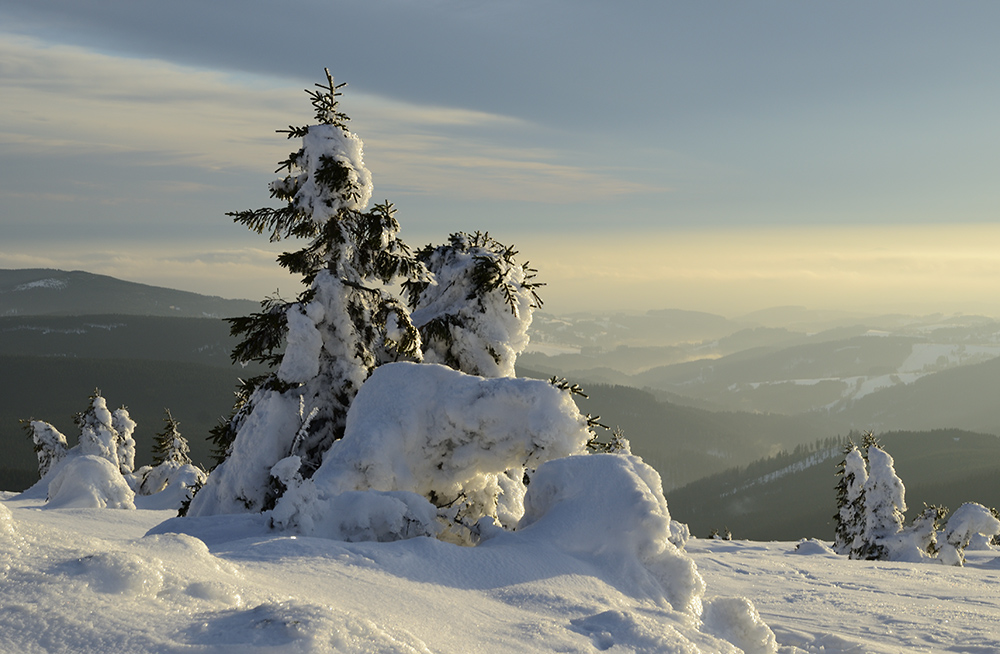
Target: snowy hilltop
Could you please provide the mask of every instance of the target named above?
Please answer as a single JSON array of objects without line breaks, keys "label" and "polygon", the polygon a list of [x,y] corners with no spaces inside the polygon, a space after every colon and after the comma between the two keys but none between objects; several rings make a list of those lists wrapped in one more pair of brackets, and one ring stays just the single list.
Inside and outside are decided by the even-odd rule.
[{"label": "snowy hilltop", "polygon": [[[81,432],[74,447],[49,422],[26,422],[38,454],[40,481],[22,495],[5,495],[0,503],[0,634],[11,652],[456,652],[615,652],[757,654],[861,650],[841,629],[823,631],[773,611],[782,627],[776,632],[754,604],[762,586],[723,582],[716,592],[699,569],[744,568],[747,558],[691,540],[688,527],[671,519],[658,472],[634,455],[620,432],[604,439],[597,418],[582,415],[572,397],[581,389],[567,381],[515,378],[514,360],[525,348],[533,311],[540,305],[533,269],[516,259],[517,252],[485,234],[454,233],[446,244],[412,252],[398,237],[399,227],[389,202],[367,208],[373,189],[362,146],[338,106],[339,86],[328,80],[309,93],[317,124],[284,130],[302,145],[278,167],[287,173],[269,186],[284,206],[233,213],[235,220],[274,239],[299,238],[305,245],[278,258],[282,266],[301,276],[304,288],[294,300],[266,299],[260,312],[230,322],[241,338],[233,361],[266,363],[273,372],[244,382],[231,416],[212,433],[219,462],[209,474],[192,465],[172,414],[157,439],[155,465],[135,469],[135,424],[125,408],[111,411],[99,392],[76,420]],[[815,541],[764,559],[759,570],[778,579],[785,568],[816,570],[843,558]],[[765,593],[764,602],[795,600],[798,578]],[[817,559],[801,567],[785,557]],[[879,490],[865,487],[873,506]],[[991,637],[970,629],[978,643]]]},{"label": "snowy hilltop", "polygon": [[[814,540],[800,544],[690,539],[684,548],[705,586],[701,621],[652,596],[654,578],[630,552],[648,530],[619,536],[614,530],[636,515],[634,506],[616,507],[609,498],[596,509],[624,508],[624,520],[589,512],[570,523],[570,505],[551,508],[531,529],[504,533],[475,547],[463,547],[424,537],[390,543],[341,541],[274,533],[259,515],[223,516],[184,522],[168,510],[44,509],[43,499],[19,499],[7,493],[0,500],[0,653],[207,652],[399,653],[530,652],[710,653],[739,651],[724,637],[742,643],[744,651],[769,651],[770,631],[775,635],[779,654],[902,654],[1000,651],[1000,570],[996,551],[968,551],[965,567],[849,560]],[[614,467],[618,484],[631,475],[627,458]],[[749,597],[760,618],[746,605]]]}]

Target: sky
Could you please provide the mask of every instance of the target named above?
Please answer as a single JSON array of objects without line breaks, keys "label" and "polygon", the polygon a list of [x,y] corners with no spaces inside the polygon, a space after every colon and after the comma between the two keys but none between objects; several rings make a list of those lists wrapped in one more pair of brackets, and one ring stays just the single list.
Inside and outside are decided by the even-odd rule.
[{"label": "sky", "polygon": [[546,311],[692,309],[731,316],[780,304],[861,311],[1000,313],[1000,132],[999,5],[993,2],[663,2],[571,0],[400,0],[263,2],[254,0],[144,2],[135,0],[0,1],[0,267],[77,269],[213,295],[259,299],[277,289],[289,298],[300,288],[273,260],[295,243],[273,243],[232,223],[225,213],[269,205],[267,186],[279,161],[296,147],[274,130],[308,122],[313,114],[303,90],[324,79],[323,67],[347,85],[341,106],[365,144],[365,161],[374,174],[375,198],[395,203],[404,239],[414,247],[443,242],[451,232],[482,230],[515,247],[539,271]]}]

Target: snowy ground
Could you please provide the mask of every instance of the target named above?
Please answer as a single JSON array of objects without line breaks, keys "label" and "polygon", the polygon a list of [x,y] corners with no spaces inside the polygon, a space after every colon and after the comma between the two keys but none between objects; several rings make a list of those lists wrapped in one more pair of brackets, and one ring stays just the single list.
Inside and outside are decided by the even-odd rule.
[{"label": "snowy ground", "polygon": [[967,551],[966,568],[956,568],[933,563],[914,564],[847,560],[809,540],[802,547],[806,554],[796,553],[796,543],[692,540],[686,546],[711,590],[722,595],[739,593],[751,598],[781,645],[811,652],[905,653],[916,652],[958,652],[970,654],[1000,653],[1000,551]]},{"label": "snowy ground", "polygon": [[[2,652],[691,652],[674,646],[677,631],[700,638],[676,613],[646,598],[623,572],[596,558],[570,555],[541,541],[491,541],[477,548],[464,548],[425,538],[393,543],[352,543],[270,534],[257,517],[197,519],[186,533],[146,534],[173,514],[163,511],[92,509],[42,509],[40,500],[15,499],[8,493],[0,504],[0,646]],[[690,540],[687,547],[708,584],[705,596],[746,596],[752,600],[778,638],[779,652],[973,652],[1000,652],[1000,563],[995,552],[970,552],[968,567],[847,561],[812,541],[797,553],[795,544]],[[705,635],[696,651],[725,651],[725,646]]]}]

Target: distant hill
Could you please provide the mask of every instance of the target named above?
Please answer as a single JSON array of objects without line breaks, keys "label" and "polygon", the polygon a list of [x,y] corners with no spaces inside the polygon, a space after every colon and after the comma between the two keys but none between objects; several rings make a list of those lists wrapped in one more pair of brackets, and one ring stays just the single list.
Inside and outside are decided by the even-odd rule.
[{"label": "distant hill", "polygon": [[[657,400],[652,394],[638,389],[617,385],[585,384],[583,389],[589,397],[574,397],[582,413],[600,416],[600,421],[612,428],[621,427],[632,445],[633,451],[660,472],[666,489],[679,487],[699,478],[736,466],[745,465],[757,459],[819,439],[838,436],[838,425],[819,415],[799,416],[738,412],[717,412]],[[518,367],[518,375],[545,379],[543,374]]]},{"label": "distant hill", "polygon": [[[831,540],[834,532],[836,465],[844,457],[840,446],[827,446],[819,449],[803,448],[716,474],[666,493],[672,517],[688,524],[695,535],[704,537],[713,529],[729,528],[735,538],[757,540],[793,540],[809,537]],[[995,482],[1000,474],[1000,437],[952,429],[921,432],[891,432],[878,435],[883,447],[895,459],[895,470],[905,485],[908,522],[922,509],[924,503],[943,505],[953,510],[965,502],[972,501],[991,507],[1000,506],[1000,486]]]},{"label": "distant hill", "polygon": [[20,490],[37,480],[37,464],[30,440],[18,421],[33,418],[50,422],[66,435],[71,445],[76,444],[79,431],[73,424],[72,416],[86,408],[90,394],[98,387],[112,409],[125,405],[136,422],[137,464],[150,463],[153,436],[162,429],[163,410],[168,407],[179,422],[181,432],[190,442],[192,459],[207,466],[211,461],[208,431],[232,410],[238,375],[235,369],[187,362],[126,359],[95,359],[0,355],[0,447],[5,455],[0,465],[0,489]]},{"label": "distant hill", "polygon": [[838,417],[860,427],[876,429],[922,430],[948,428],[956,428],[1000,434],[1000,400],[997,393],[1000,388],[1000,357],[985,362],[952,368],[921,378],[910,384],[893,386],[858,399],[845,408]]},{"label": "distant hill", "polygon": [[189,439],[195,461],[210,464],[208,430],[231,411],[238,378],[262,373],[261,366],[234,366],[229,356],[236,341],[229,333],[229,325],[220,318],[247,314],[259,310],[259,304],[248,300],[230,300],[135,283],[83,271],[38,270],[0,270],[0,446],[5,456],[0,465],[0,485],[5,489],[21,489],[37,479],[37,466],[30,442],[18,421],[33,417],[53,423],[75,444],[77,435],[71,417],[85,408],[90,393],[99,388],[112,406],[126,405],[137,422],[138,462],[149,462],[153,435],[162,428],[163,408],[170,408],[181,424],[181,432]]},{"label": "distant hill", "polygon": [[220,318],[245,315],[259,309],[259,303],[248,300],[233,300],[124,281],[112,277],[79,271],[70,272],[51,269],[0,269],[0,316],[113,314],[181,317],[209,317]]}]

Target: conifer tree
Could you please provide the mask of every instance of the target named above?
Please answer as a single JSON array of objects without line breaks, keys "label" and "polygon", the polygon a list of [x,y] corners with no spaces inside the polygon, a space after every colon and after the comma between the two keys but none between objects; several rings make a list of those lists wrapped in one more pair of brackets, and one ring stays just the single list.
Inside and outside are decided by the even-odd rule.
[{"label": "conifer tree", "polygon": [[203,485],[208,477],[206,472],[192,463],[189,454],[189,444],[179,431],[179,422],[174,419],[169,409],[165,409],[164,427],[155,437],[153,447],[153,465],[144,467],[135,474],[138,493],[145,495],[154,495],[178,483],[183,493],[180,506],[186,506],[195,490]]},{"label": "conifer tree", "polygon": [[855,558],[874,560],[888,560],[891,556],[890,545],[902,529],[906,509],[905,498],[905,487],[895,472],[893,458],[872,439],[867,449],[869,469],[868,478],[864,485],[865,506],[864,515],[864,530],[861,537],[862,544]]},{"label": "conifer tree", "polygon": [[189,444],[179,431],[179,422],[174,419],[169,409],[165,409],[164,429],[155,436],[153,448],[153,465],[157,466],[166,463],[178,465],[191,464],[190,454]]},{"label": "conifer tree", "polygon": [[864,529],[864,486],[868,476],[864,458],[854,442],[849,442],[844,448],[845,459],[837,466],[838,483],[837,488],[837,513],[833,516],[836,524],[834,548],[838,553],[855,558],[860,544],[860,538]]},{"label": "conifer tree", "polygon": [[132,473],[134,465],[135,442],[132,436],[136,423],[130,419],[127,411],[124,407],[113,412],[108,410],[106,400],[101,395],[100,389],[96,389],[91,397],[87,409],[74,416],[74,422],[80,429],[79,443],[82,454],[101,456],[115,465],[123,475]]},{"label": "conifer tree", "polygon": [[290,139],[301,139],[301,146],[278,166],[286,175],[270,184],[271,197],[284,202],[284,206],[231,213],[235,221],[275,241],[288,238],[307,240],[303,248],[280,255],[278,264],[302,277],[305,288],[293,302],[271,297],[262,302],[262,312],[231,320],[232,333],[243,338],[232,354],[235,362],[255,361],[277,366],[275,373],[245,382],[232,418],[212,433],[223,460],[190,507],[190,514],[269,509],[284,490],[269,471],[278,461],[294,455],[301,476],[308,479],[320,464],[324,452],[343,435],[347,411],[357,391],[376,366],[395,360],[421,360],[420,335],[412,323],[406,306],[393,290],[396,284],[429,282],[429,274],[398,236],[399,227],[392,204],[385,202],[366,210],[372,191],[371,176],[362,159],[362,141],[347,128],[348,116],[339,110],[340,88],[326,70],[327,83],[307,92],[314,110],[315,124],[281,130]]},{"label": "conifer tree", "polygon": [[912,536],[912,540],[917,549],[931,558],[936,557],[940,550],[937,540],[937,535],[941,528],[941,523],[949,511],[946,507],[925,504],[922,512],[914,518],[911,524],[906,529]]},{"label": "conifer tree", "polygon": [[543,304],[536,291],[542,284],[534,280],[536,270],[516,261],[517,251],[480,232],[470,234],[459,232],[451,235],[447,244],[434,247],[429,245],[417,253],[417,259],[426,266],[434,278],[406,283],[413,320],[422,338],[425,361],[443,364],[466,373],[487,377],[514,377],[516,357],[527,345],[533,310]]},{"label": "conifer tree", "polygon": [[44,477],[52,468],[56,464],[64,458],[69,448],[66,437],[47,421],[33,420],[22,420],[25,429],[32,439],[36,455],[38,460],[39,476]]}]

